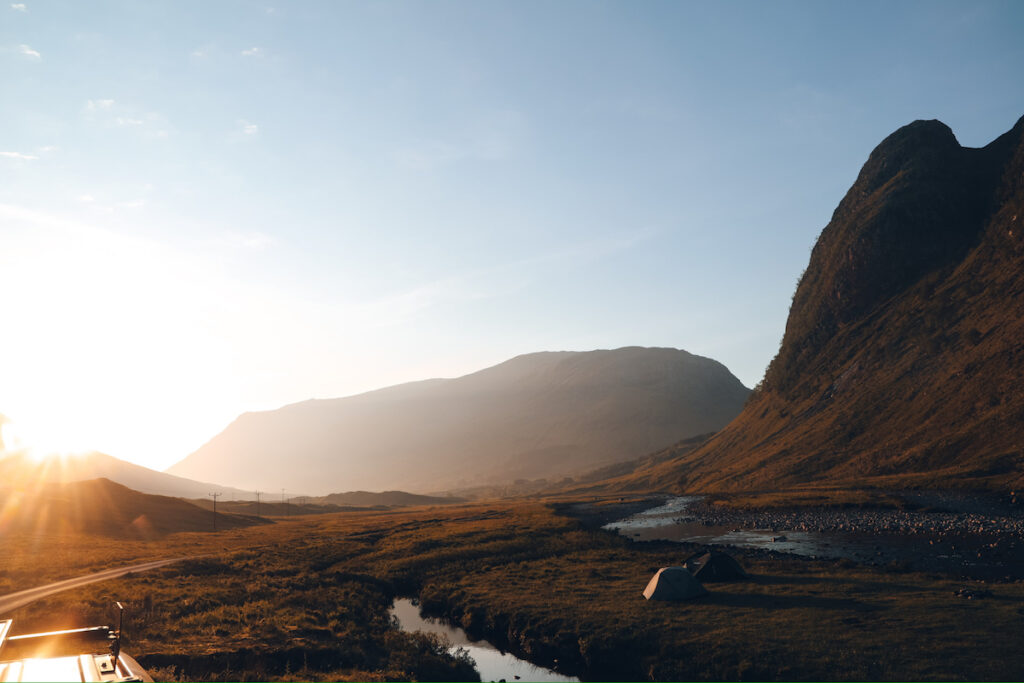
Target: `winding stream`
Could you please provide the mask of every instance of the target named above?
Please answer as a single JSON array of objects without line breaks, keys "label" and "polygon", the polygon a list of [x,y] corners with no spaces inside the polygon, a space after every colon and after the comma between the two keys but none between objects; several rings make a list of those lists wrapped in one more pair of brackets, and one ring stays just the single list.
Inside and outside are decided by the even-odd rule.
[{"label": "winding stream", "polygon": [[421,631],[446,636],[452,644],[452,648],[464,648],[475,662],[482,681],[506,681],[577,682],[578,678],[565,676],[546,668],[540,667],[507,653],[502,652],[486,641],[471,641],[463,630],[440,620],[422,616],[417,604],[407,598],[397,598],[390,612],[397,620],[401,629],[408,632]]}]

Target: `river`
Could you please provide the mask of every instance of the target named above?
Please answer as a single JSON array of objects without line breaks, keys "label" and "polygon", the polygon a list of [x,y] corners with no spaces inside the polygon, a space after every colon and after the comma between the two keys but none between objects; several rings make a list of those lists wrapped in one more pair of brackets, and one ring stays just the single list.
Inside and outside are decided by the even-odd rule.
[{"label": "river", "polygon": [[472,641],[462,629],[440,620],[422,616],[418,606],[413,600],[406,598],[397,598],[394,603],[391,613],[397,620],[401,629],[405,631],[421,631],[446,636],[454,648],[464,648],[475,662],[482,681],[504,681],[574,682],[580,679],[562,675],[552,670],[538,666],[501,651],[487,641]]},{"label": "river", "polygon": [[880,565],[898,564],[911,569],[949,573],[984,579],[1024,579],[1024,521],[1019,510],[994,507],[985,500],[971,497],[958,498],[945,494],[941,501],[948,509],[929,512],[897,510],[831,510],[827,509],[768,512],[715,511],[713,506],[700,505],[701,496],[681,496],[669,499],[665,503],[603,526],[637,541],[660,540],[773,551],[823,559],[846,559],[865,564]]}]

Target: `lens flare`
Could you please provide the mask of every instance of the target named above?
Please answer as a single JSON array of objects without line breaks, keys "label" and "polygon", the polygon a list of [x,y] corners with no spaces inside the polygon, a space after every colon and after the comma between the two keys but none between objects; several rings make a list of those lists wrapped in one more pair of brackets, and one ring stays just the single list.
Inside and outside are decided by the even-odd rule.
[{"label": "lens flare", "polygon": [[4,454],[22,454],[37,462],[41,462],[51,455],[75,455],[85,453],[90,449],[83,446],[70,430],[56,429],[46,429],[32,423],[19,420],[15,421],[4,418],[0,425],[0,457]]}]

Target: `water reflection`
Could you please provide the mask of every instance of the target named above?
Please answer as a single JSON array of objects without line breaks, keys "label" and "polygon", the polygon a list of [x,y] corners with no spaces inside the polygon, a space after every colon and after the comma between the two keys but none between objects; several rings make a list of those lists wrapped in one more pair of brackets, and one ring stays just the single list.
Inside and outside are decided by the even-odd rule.
[{"label": "water reflection", "polygon": [[440,620],[421,616],[418,605],[408,598],[400,598],[395,600],[391,613],[398,621],[401,629],[407,631],[422,631],[446,636],[454,647],[465,648],[475,662],[482,681],[532,681],[545,682],[578,681],[578,678],[565,676],[546,668],[537,666],[508,653],[503,653],[486,641],[471,641],[463,630]]}]

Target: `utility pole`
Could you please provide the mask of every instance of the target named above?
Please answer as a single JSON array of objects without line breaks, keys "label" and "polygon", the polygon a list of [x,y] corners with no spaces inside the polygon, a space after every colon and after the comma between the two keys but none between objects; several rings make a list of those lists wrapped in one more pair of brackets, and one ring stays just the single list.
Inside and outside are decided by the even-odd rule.
[{"label": "utility pole", "polygon": [[260,496],[261,492],[260,491],[256,491],[257,501],[257,517],[260,518]]},{"label": "utility pole", "polygon": [[287,514],[287,506],[285,500],[285,490],[283,487],[281,490],[281,497],[282,503],[285,508]]},{"label": "utility pole", "polygon": [[213,498],[213,526],[215,532],[217,530],[216,519],[216,510],[217,498],[224,494],[217,492],[219,493],[210,493],[207,495]]}]

